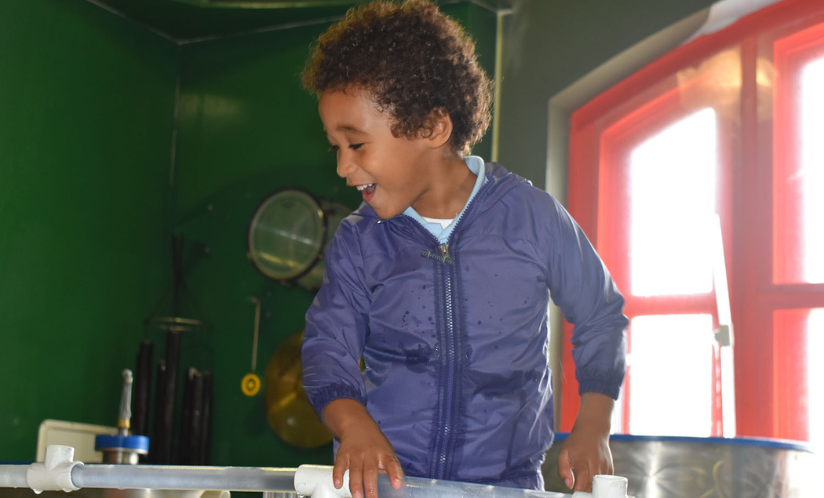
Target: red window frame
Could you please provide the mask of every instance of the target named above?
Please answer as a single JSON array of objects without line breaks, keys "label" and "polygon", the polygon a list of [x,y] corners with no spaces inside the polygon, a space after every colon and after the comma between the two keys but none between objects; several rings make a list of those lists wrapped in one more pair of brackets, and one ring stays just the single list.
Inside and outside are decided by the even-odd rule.
[{"label": "red window frame", "polygon": [[[789,258],[780,247],[765,242],[766,234],[784,235],[799,228],[777,222],[781,207],[783,198],[794,194],[775,181],[794,159],[792,155],[798,131],[788,124],[797,122],[792,89],[786,83],[824,47],[824,3],[817,0],[785,0],[743,18],[723,30],[699,38],[667,54],[590,101],[572,115],[570,129],[568,209],[593,242],[625,295],[629,290],[629,268],[612,256],[628,249],[628,217],[623,223],[599,224],[606,211],[621,203],[614,197],[626,191],[626,174],[620,173],[626,152],[608,145],[609,137],[601,137],[606,128],[591,125],[610,111],[686,67],[699,63],[726,48],[739,46],[741,62],[740,123],[719,122],[719,133],[730,138],[719,140],[719,146],[730,147],[720,153],[719,204],[733,318],[736,332],[735,360],[737,435],[807,440],[807,421],[800,389],[806,389],[806,379],[798,368],[786,368],[804,352],[802,342],[786,317],[776,318],[779,310],[824,307],[824,284],[773,284],[773,268],[785,270]],[[684,297],[628,298],[626,313],[630,316],[664,313],[712,312],[716,326],[714,294]],[[635,123],[630,115],[619,134],[648,133],[651,127],[690,114],[674,104],[672,95],[664,94],[638,108]],[[572,327],[565,323],[564,338],[560,431],[571,431],[580,402],[569,340]],[[759,55],[771,50],[775,71],[773,124],[758,119],[764,89],[758,85]],[[715,403],[713,419],[720,417],[719,404]],[[773,212],[773,199],[780,208]],[[624,412],[625,424],[631,414]]]}]

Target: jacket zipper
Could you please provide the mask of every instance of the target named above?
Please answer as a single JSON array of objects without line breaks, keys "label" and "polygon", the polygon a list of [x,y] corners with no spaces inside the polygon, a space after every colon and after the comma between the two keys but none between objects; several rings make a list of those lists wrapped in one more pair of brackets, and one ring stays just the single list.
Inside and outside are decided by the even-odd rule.
[{"label": "jacket zipper", "polygon": [[446,371],[446,380],[443,399],[444,403],[443,431],[437,449],[437,466],[435,479],[446,479],[449,449],[453,443],[456,420],[453,400],[457,387],[458,343],[455,328],[453,294],[453,277],[454,265],[450,264],[452,260],[449,254],[449,243],[440,243],[438,247],[445,262],[449,262],[442,265],[444,304],[444,322],[446,329],[445,337]]},{"label": "jacket zipper", "polygon": [[458,411],[454,411],[457,386],[457,379],[461,345],[459,339],[459,333],[455,329],[455,310],[453,282],[456,265],[449,252],[450,244],[456,232],[460,222],[488,186],[485,183],[463,211],[449,237],[447,242],[441,243],[424,227],[417,222],[413,224],[420,226],[438,245],[440,265],[443,287],[444,307],[443,311],[446,330],[444,337],[446,349],[446,379],[442,406],[443,416],[438,418],[442,421],[443,429],[436,439],[435,446],[436,454],[434,479],[447,479],[447,471],[449,454],[453,451],[455,443]]}]

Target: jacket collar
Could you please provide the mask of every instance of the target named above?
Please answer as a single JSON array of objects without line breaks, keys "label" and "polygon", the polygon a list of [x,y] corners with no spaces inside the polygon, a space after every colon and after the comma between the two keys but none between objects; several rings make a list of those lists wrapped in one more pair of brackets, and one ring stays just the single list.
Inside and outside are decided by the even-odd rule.
[{"label": "jacket collar", "polygon": [[[531,182],[516,174],[510,172],[500,164],[495,162],[485,162],[485,174],[487,181],[478,192],[465,213],[460,223],[462,226],[490,208],[508,192],[517,186],[523,183],[531,184]],[[381,220],[374,211],[366,202],[362,202],[358,209],[353,213],[373,221],[392,222],[410,218],[404,214],[400,214],[388,220]]]}]

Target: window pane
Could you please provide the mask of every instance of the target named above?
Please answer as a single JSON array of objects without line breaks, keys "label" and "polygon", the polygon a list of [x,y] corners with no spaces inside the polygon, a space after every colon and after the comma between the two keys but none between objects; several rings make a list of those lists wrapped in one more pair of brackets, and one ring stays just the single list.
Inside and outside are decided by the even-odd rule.
[{"label": "window pane", "polygon": [[807,371],[810,442],[819,445],[824,444],[824,370],[821,359],[824,354],[824,309],[815,309],[810,312],[807,322]]},{"label": "window pane", "polygon": [[630,161],[631,237],[631,293],[640,296],[707,293],[712,290],[712,262],[708,238],[708,218],[716,209],[717,136],[716,115],[713,109],[707,108],[680,120],[644,142],[631,152]]},{"label": "window pane", "polygon": [[813,283],[824,283],[824,214],[824,138],[824,75],[824,59],[820,59],[807,65],[802,72],[800,105],[801,113],[801,167],[800,176],[802,196],[802,240],[803,250],[802,277],[803,281]]},{"label": "window pane", "polygon": [[712,434],[712,405],[713,335],[711,314],[694,315],[661,315],[636,317],[631,322],[631,352],[629,360],[631,380],[630,396],[630,432],[634,434],[707,437]]}]

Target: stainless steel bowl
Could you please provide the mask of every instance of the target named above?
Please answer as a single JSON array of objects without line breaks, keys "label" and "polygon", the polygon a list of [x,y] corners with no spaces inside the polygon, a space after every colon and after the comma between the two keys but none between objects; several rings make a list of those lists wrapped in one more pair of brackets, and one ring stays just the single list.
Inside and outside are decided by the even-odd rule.
[{"label": "stainless steel bowl", "polygon": [[[799,498],[821,496],[824,491],[811,488],[816,466],[816,458],[807,445],[795,442],[747,438],[706,438],[612,435],[610,443],[616,475],[627,477],[629,482],[628,494],[640,498]],[[569,492],[559,477],[557,471],[558,453],[567,434],[559,434],[547,457],[542,469],[548,491]]]}]

